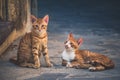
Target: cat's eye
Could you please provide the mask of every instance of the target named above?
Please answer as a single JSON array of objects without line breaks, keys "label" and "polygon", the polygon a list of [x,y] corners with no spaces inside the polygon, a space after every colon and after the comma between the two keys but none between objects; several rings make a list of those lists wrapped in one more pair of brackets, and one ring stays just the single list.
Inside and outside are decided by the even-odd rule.
[{"label": "cat's eye", "polygon": [[70,43],[70,44],[73,48],[74,44],[74,43]]},{"label": "cat's eye", "polygon": [[45,29],[44,25],[42,25],[41,28],[44,29]]},{"label": "cat's eye", "polygon": [[35,25],[36,28],[38,28],[38,25]]},{"label": "cat's eye", "polygon": [[71,47],[72,47],[76,48],[75,47],[73,43],[70,43]]},{"label": "cat's eye", "polygon": [[44,27],[44,25],[40,26],[43,27]]},{"label": "cat's eye", "polygon": [[72,45],[73,45],[73,43],[69,43]]}]

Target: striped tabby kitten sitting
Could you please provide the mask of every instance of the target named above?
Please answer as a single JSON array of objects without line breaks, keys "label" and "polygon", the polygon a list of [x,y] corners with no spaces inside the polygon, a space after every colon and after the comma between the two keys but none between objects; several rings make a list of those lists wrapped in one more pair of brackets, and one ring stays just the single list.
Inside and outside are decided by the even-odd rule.
[{"label": "striped tabby kitten sitting", "polygon": [[85,68],[90,70],[91,71],[100,71],[102,70],[114,68],[114,64],[111,59],[110,60],[107,56],[93,52],[86,50],[79,50],[79,47],[83,41],[81,37],[79,40],[75,40],[71,32],[68,36],[68,38],[65,43],[65,49],[62,54],[62,65],[68,67],[81,68]]},{"label": "striped tabby kitten sitting", "polygon": [[32,22],[32,29],[30,33],[26,33],[22,38],[20,41],[18,50],[17,55],[17,60],[16,60],[13,58],[9,60],[15,63],[20,66],[25,67],[39,68],[40,66],[40,57],[42,53],[44,57],[48,67],[50,67],[54,65],[52,64],[51,63],[49,59],[48,50],[47,43],[48,39],[47,32],[47,27],[49,20],[49,16],[47,15],[42,18],[38,18],[38,19],[34,16],[32,14],[31,18]]}]

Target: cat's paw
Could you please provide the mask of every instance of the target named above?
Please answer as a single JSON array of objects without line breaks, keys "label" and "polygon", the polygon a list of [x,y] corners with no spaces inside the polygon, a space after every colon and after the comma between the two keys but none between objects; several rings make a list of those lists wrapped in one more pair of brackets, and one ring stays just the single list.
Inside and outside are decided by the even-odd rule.
[{"label": "cat's paw", "polygon": [[53,67],[53,64],[52,63],[48,63],[47,66],[49,67]]},{"label": "cat's paw", "polygon": [[96,67],[89,67],[89,71],[96,71]]},{"label": "cat's paw", "polygon": [[40,66],[38,63],[38,65],[34,65],[33,68],[37,69],[41,67]]},{"label": "cat's paw", "polygon": [[73,66],[69,63],[67,63],[66,67],[68,68],[72,68]]}]

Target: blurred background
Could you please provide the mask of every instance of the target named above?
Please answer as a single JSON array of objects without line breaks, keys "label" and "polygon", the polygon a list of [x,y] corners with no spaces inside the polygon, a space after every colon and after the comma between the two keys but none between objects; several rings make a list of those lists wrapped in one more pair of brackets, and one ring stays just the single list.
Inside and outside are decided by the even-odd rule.
[{"label": "blurred background", "polygon": [[[119,33],[120,31],[120,1],[118,0],[58,0],[60,1],[54,0],[38,0],[38,15],[36,16],[40,17],[45,16],[43,15],[48,14],[50,16],[49,29],[48,27],[49,32],[66,32],[64,33],[70,32],[86,34],[94,34],[104,35],[106,32],[107,36],[109,33],[107,32],[112,32]],[[99,30],[98,32],[96,31]],[[86,32],[87,30],[87,33]]]}]

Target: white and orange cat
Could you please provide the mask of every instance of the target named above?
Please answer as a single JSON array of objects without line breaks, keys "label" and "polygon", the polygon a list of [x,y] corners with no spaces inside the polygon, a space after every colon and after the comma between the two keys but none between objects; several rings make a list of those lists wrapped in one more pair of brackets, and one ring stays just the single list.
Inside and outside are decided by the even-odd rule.
[{"label": "white and orange cat", "polygon": [[15,61],[15,58],[10,59],[10,61],[14,62],[15,63],[20,66],[25,67],[39,68],[40,66],[40,57],[42,53],[44,57],[48,67],[50,67],[54,65],[50,62],[48,53],[47,40],[48,42],[47,27],[49,20],[49,16],[47,15],[42,18],[36,18],[35,16],[31,15],[32,27],[31,31],[30,33],[26,33],[21,39],[20,41],[18,50],[17,54],[17,58]]},{"label": "white and orange cat", "polygon": [[112,60],[106,56],[98,53],[93,52],[86,50],[79,50],[79,48],[81,44],[83,41],[83,39],[81,38],[78,40],[74,39],[73,35],[71,32],[68,36],[68,37],[64,44],[65,44],[65,49],[62,54],[62,65],[68,67],[78,68],[89,69],[91,71],[100,71],[102,70],[114,68],[114,64]]}]

